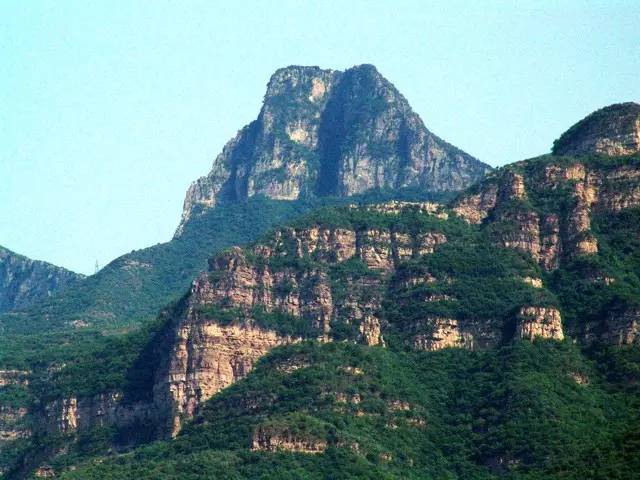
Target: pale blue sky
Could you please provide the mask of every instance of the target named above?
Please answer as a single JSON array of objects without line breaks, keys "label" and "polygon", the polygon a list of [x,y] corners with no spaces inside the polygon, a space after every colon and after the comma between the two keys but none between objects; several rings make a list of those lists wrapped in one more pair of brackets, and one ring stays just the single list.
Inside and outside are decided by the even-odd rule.
[{"label": "pale blue sky", "polygon": [[372,63],[399,88],[434,133],[494,166],[547,152],[553,140],[568,126],[598,107],[619,101],[640,100],[640,1],[431,2],[421,1],[226,1],[222,2],[108,1],[97,2],[2,0],[0,10],[0,245],[85,273],[92,272],[96,258],[102,265],[123,253],[170,239],[178,222],[184,194],[190,182],[206,172],[226,141],[257,115],[269,75],[279,67],[298,63],[342,70],[359,63]]}]

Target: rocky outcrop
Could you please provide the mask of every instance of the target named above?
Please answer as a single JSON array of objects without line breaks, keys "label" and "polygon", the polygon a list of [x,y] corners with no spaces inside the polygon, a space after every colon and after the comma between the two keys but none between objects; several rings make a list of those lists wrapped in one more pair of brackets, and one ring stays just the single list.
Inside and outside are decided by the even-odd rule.
[{"label": "rocky outcrop", "polygon": [[448,217],[448,213],[443,205],[433,202],[412,202],[392,200],[388,202],[357,207],[353,204],[352,208],[363,208],[369,211],[386,214],[397,215],[408,210],[430,215],[433,215],[441,219],[446,220]]},{"label": "rocky outcrop", "polygon": [[84,276],[45,262],[33,260],[17,254],[0,246],[0,312],[24,309],[35,303],[67,288],[79,282]]},{"label": "rocky outcrop", "polygon": [[594,205],[594,209],[599,212],[608,212],[617,213],[623,210],[640,206],[640,168],[636,165],[628,165],[615,168],[605,174],[600,175],[598,179],[599,183],[598,185],[599,189],[597,198]]},{"label": "rocky outcrop", "polygon": [[182,220],[175,235],[179,235],[191,217],[224,201],[237,201],[259,194],[276,199],[291,200],[310,195],[350,196],[375,188],[419,187],[426,190],[441,191],[461,189],[481,178],[491,168],[430,133],[403,96],[372,65],[361,65],[342,72],[311,67],[292,66],[278,70],[270,79],[262,108],[257,119],[242,129],[224,148],[214,162],[211,172],[190,185],[185,199]]},{"label": "rocky outcrop", "polygon": [[180,323],[168,355],[157,376],[154,388],[154,399],[157,409],[168,416],[165,430],[172,435],[177,434],[183,421],[196,415],[200,403],[248,374],[257,360],[274,347],[294,341],[294,339],[279,335],[275,332],[249,325],[234,325],[224,326],[205,316],[200,316],[192,306],[186,316]]},{"label": "rocky outcrop", "polygon": [[466,332],[461,330],[458,320],[449,318],[432,317],[426,319],[418,325],[413,327],[420,331],[414,335],[412,339],[412,345],[415,350],[428,351],[434,351],[446,348],[473,348],[473,338],[470,332]]},{"label": "rocky outcrop", "polygon": [[122,427],[130,426],[136,423],[148,423],[157,419],[152,405],[143,403],[129,404],[123,402],[124,398],[122,392],[108,392],[89,397],[78,398],[74,396],[59,399],[46,405],[42,414],[42,426],[47,433],[71,434],[77,431],[88,430],[95,427],[111,426]]},{"label": "rocky outcrop", "polygon": [[25,386],[29,384],[30,371],[13,369],[8,369],[4,370],[0,370],[0,387],[11,386]]},{"label": "rocky outcrop", "polygon": [[533,277],[526,277],[522,278],[523,282],[535,288],[542,288],[543,284],[542,279]]},{"label": "rocky outcrop", "polygon": [[507,171],[501,180],[499,191],[499,200],[503,202],[510,200],[521,200],[526,198],[526,192],[524,178],[522,174],[511,171]]},{"label": "rocky outcrop", "polygon": [[256,451],[276,452],[281,451],[311,454],[319,454],[324,452],[328,446],[326,440],[304,435],[297,434],[286,427],[260,425],[254,430],[251,450]]},{"label": "rocky outcrop", "polygon": [[555,307],[542,307],[526,306],[519,309],[516,327],[516,338],[531,340],[538,338],[558,340],[563,340],[564,338],[560,313]]},{"label": "rocky outcrop", "polygon": [[35,469],[34,473],[32,474],[37,478],[55,478],[56,474],[55,470],[50,466],[48,465],[42,465]]},{"label": "rocky outcrop", "polygon": [[0,449],[3,442],[8,442],[20,439],[29,438],[32,433],[30,428],[24,422],[28,410],[24,407],[0,406]]},{"label": "rocky outcrop", "polygon": [[558,268],[560,264],[560,258],[562,251],[562,246],[560,232],[560,220],[558,215],[554,214],[549,214],[543,218],[541,229],[541,240],[539,260],[540,265],[547,271],[554,270]]},{"label": "rocky outcrop", "polygon": [[548,204],[543,207],[543,213],[537,210],[527,194],[525,174],[507,170],[498,173],[479,186],[479,192],[464,195],[452,205],[453,211],[471,223],[484,223],[494,231],[496,241],[499,245],[529,253],[545,270],[553,270],[559,267],[562,259],[585,255],[595,255],[598,251],[597,239],[591,230],[591,216],[594,211],[616,212],[621,209],[640,205],[640,183],[633,180],[640,172],[632,167],[617,168],[608,172],[596,169],[590,170],[581,162],[570,164],[548,163],[541,172],[534,173],[528,181],[537,198],[559,196],[556,190],[562,190],[570,199],[570,207],[564,210],[558,200],[557,211],[548,211]]},{"label": "rocky outcrop", "polygon": [[[210,260],[210,270],[196,278],[164,348],[169,351],[157,377],[154,392],[155,404],[168,413],[168,431],[176,434],[183,420],[194,415],[203,401],[248,374],[256,361],[274,347],[309,337],[323,341],[332,340],[332,322],[344,325],[343,330],[353,332],[349,339],[373,346],[385,346],[380,310],[385,277],[402,261],[416,256],[430,254],[447,239],[443,233],[431,231],[411,234],[390,229],[356,229],[318,225],[283,228],[276,231],[263,242],[246,251],[236,246]],[[335,289],[327,272],[329,267],[352,259],[359,259],[371,274],[360,276],[349,274],[341,280],[341,288]],[[426,215],[436,215],[439,208],[422,203],[393,203],[376,206],[379,213],[395,215],[404,209],[411,209]],[[294,324],[307,326],[295,334],[271,324],[267,329],[260,319],[269,314],[286,314]]]},{"label": "rocky outcrop", "polygon": [[481,188],[479,193],[465,194],[453,204],[452,210],[459,216],[463,218],[472,224],[480,224],[496,206],[498,189],[496,185],[488,182]]},{"label": "rocky outcrop", "polygon": [[636,307],[629,307],[622,310],[614,310],[599,324],[588,326],[585,338],[586,342],[591,342],[598,341],[606,344],[618,346],[629,345],[640,345],[640,308]]},{"label": "rocky outcrop", "polygon": [[498,231],[497,237],[499,242],[503,247],[516,249],[530,254],[534,260],[540,261],[540,220],[538,214],[533,211],[521,210],[507,210],[499,214],[497,221],[504,225],[504,228]]},{"label": "rocky outcrop", "polygon": [[610,105],[592,113],[573,126],[558,139],[554,142],[553,151],[554,155],[579,155],[598,154],[610,156],[618,156],[629,155],[640,152],[640,105],[632,102]]}]

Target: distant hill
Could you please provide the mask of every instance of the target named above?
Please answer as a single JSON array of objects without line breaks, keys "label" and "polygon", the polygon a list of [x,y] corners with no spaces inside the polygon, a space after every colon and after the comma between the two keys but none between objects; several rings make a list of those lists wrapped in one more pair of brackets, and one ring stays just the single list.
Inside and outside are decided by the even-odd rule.
[{"label": "distant hill", "polygon": [[29,259],[0,246],[0,313],[20,309],[24,309],[35,303],[47,299],[53,295],[80,283],[84,276],[46,262]]}]

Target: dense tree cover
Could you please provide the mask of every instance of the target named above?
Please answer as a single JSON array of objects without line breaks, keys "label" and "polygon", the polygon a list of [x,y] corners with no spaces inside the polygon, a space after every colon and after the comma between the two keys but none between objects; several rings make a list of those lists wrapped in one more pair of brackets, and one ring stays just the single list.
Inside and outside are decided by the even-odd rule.
[{"label": "dense tree cover", "polygon": [[[59,472],[76,465],[61,476],[66,479],[335,478],[567,479],[634,478],[640,466],[640,348],[579,347],[571,342],[515,342],[506,334],[506,341],[490,350],[472,352],[452,349],[429,353],[407,351],[400,326],[426,315],[444,316],[505,329],[513,328],[514,311],[523,304],[559,306],[566,331],[577,336],[587,323],[639,299],[638,209],[627,210],[618,215],[594,215],[592,225],[599,244],[598,256],[567,259],[556,273],[544,273],[526,255],[491,245],[495,230],[468,225],[455,218],[445,221],[411,212],[398,216],[345,208],[322,208],[290,224],[299,228],[315,224],[353,228],[386,228],[412,233],[430,231],[445,233],[449,242],[438,247],[438,254],[406,260],[394,273],[395,279],[428,273],[451,281],[397,288],[399,281],[383,292],[382,318],[391,325],[385,333],[387,348],[359,346],[349,342],[357,333],[347,324],[332,323],[334,343],[323,345],[313,342],[278,348],[262,360],[252,375],[215,396],[174,442],[155,442],[116,456],[112,448],[129,448],[136,433],[106,428],[85,432],[52,465]],[[0,364],[39,371],[29,391],[4,391],[17,405],[73,394],[82,395],[123,388],[129,401],[148,399],[158,352],[153,349],[180,301],[143,329],[128,333],[91,330],[5,337],[0,340]],[[346,279],[376,280],[380,276],[356,259],[333,266],[322,266],[316,257],[299,260],[271,260],[271,268],[323,268],[327,271],[336,300],[347,293]],[[252,438],[258,427],[328,444],[323,454],[251,452]],[[567,212],[573,205],[569,190],[559,188],[546,197],[528,183],[528,199],[503,207],[540,212]],[[252,321],[285,334],[315,336],[300,320],[280,312],[249,311]],[[570,162],[562,157],[547,157],[537,165],[515,165],[533,179],[550,162]],[[213,306],[207,313],[221,322],[237,322],[241,312]],[[521,280],[525,276],[542,277],[546,288],[536,289]],[[16,444],[8,459],[33,454],[25,445]],[[441,294],[455,300],[423,302],[424,296]],[[43,448],[53,449],[54,440],[38,438]],[[362,202],[384,199],[384,193],[377,193]],[[48,366],[65,363],[65,368],[48,371]],[[584,159],[599,167],[600,158]],[[608,276],[616,282],[593,281]]]},{"label": "dense tree cover", "polygon": [[[172,442],[158,442],[114,458],[98,458],[62,475],[64,479],[177,478],[273,479],[380,478],[569,479],[634,478],[639,450],[637,417],[638,399],[637,385],[631,393],[626,380],[637,358],[637,350],[601,351],[587,355],[570,342],[520,342],[481,352],[450,350],[431,353],[404,352],[342,343],[320,344],[312,342],[279,348],[264,358],[250,376],[209,400],[201,416]],[[251,452],[252,436],[259,426],[289,433],[295,437],[327,441],[328,448],[322,455]],[[79,458],[78,453],[58,458],[58,469]],[[293,362],[301,367],[293,371],[282,367]]]}]

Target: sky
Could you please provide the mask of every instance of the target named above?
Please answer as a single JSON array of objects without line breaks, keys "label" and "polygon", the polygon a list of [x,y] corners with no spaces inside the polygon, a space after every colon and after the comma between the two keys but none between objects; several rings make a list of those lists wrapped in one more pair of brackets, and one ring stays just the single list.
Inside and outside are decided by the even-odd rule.
[{"label": "sky", "polygon": [[579,1],[371,1],[88,1],[0,0],[0,246],[83,273],[93,273],[96,260],[102,266],[123,253],[169,240],[179,221],[185,192],[192,180],[207,173],[224,144],[244,125],[257,117],[268,78],[277,68],[289,65],[314,65],[341,70],[360,63],[373,63],[406,97],[431,131],[494,167],[548,152],[552,143],[569,126],[597,108],[621,101],[640,101],[640,4],[639,0]]}]

